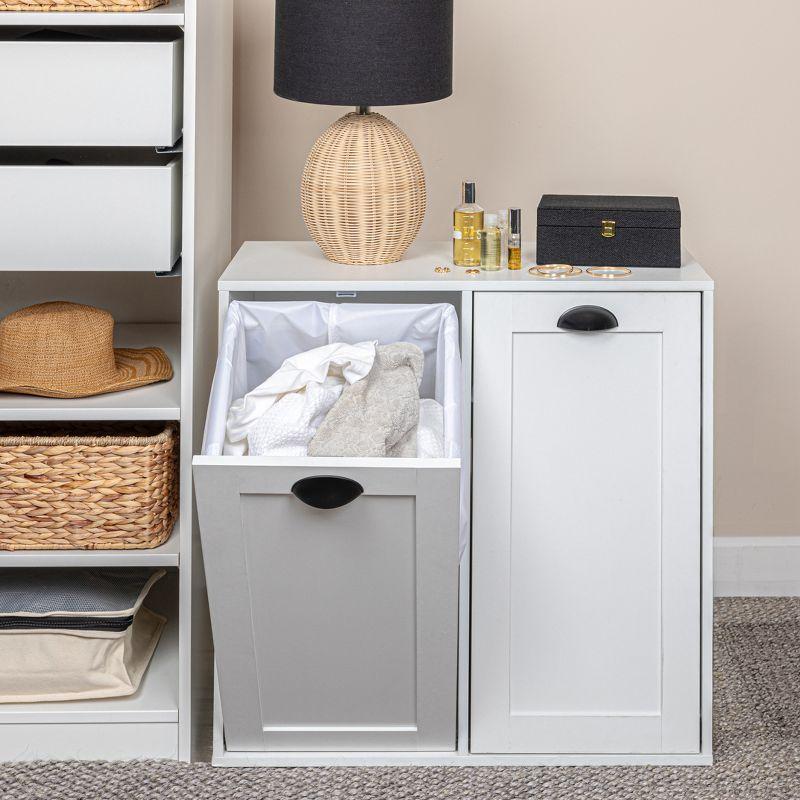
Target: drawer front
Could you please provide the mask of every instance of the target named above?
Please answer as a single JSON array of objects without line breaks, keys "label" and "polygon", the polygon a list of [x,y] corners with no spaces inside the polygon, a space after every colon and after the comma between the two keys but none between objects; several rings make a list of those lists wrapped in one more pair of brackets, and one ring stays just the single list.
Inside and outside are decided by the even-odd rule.
[{"label": "drawer front", "polygon": [[0,75],[17,77],[0,82],[0,106],[3,110],[3,123],[0,127],[0,146],[170,146],[180,138],[182,129],[183,41],[178,39],[172,41],[147,42],[49,41],[0,41]]},{"label": "drawer front", "polygon": [[473,510],[472,749],[476,752],[553,753],[696,753],[699,748],[700,680],[700,369],[700,295],[696,293],[555,293],[480,293],[475,300],[475,368]]},{"label": "drawer front", "polygon": [[43,270],[169,271],[181,254],[181,161],[177,158],[162,166],[86,166],[0,165],[0,242],[0,269]]},{"label": "drawer front", "polygon": [[445,461],[443,466],[346,466],[354,462],[369,463],[369,459],[302,459],[293,466],[247,464],[261,459],[215,459],[195,458],[196,493],[213,628],[227,749],[237,751],[453,750],[455,746],[459,497],[459,462]]}]

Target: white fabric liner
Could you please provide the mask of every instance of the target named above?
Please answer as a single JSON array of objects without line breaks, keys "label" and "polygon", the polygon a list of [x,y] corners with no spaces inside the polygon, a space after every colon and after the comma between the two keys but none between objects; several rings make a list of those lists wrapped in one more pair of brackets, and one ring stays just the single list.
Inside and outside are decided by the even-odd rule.
[{"label": "white fabric liner", "polygon": [[429,398],[424,398],[420,400],[419,421],[417,433],[417,458],[444,458],[444,415],[442,406],[434,400]]},{"label": "white fabric liner", "polygon": [[[0,703],[54,702],[119,697],[133,694],[138,688],[160,638],[167,619],[141,605],[154,582],[166,573],[160,569],[144,586],[135,604],[129,611],[135,614],[133,623],[123,632],[101,631],[84,631],[64,629],[0,630]],[[110,616],[92,613],[87,614],[65,613],[57,614],[76,618]],[[27,614],[41,619],[47,614]]]},{"label": "white fabric liner", "polygon": [[[234,301],[229,305],[224,322],[206,421],[202,454],[208,456],[219,456],[224,454],[227,416],[232,403],[243,397],[276,372],[287,358],[317,347],[338,342],[354,344],[375,339],[380,346],[404,341],[415,344],[424,352],[425,366],[420,392],[421,398],[435,399],[444,409],[444,454],[446,458],[461,458],[463,433],[461,419],[462,379],[459,324],[455,308],[450,304],[411,305],[407,304],[336,304],[299,300],[278,302]],[[461,553],[466,545],[468,530],[462,469]]]}]

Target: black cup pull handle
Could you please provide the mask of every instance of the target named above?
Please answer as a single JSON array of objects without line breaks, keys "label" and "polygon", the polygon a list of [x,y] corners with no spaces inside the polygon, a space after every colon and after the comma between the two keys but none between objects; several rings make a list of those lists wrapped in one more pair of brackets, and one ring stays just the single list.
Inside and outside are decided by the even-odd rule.
[{"label": "black cup pull handle", "polygon": [[615,329],[619,324],[617,318],[611,311],[602,307],[590,305],[583,305],[571,309],[563,313],[557,323],[558,328],[570,331],[598,331]]},{"label": "black cup pull handle", "polygon": [[363,487],[357,482],[346,477],[322,475],[323,476],[311,476],[299,480],[292,486],[291,491],[297,498],[307,505],[317,509],[329,510],[339,508],[347,505],[363,494]]}]

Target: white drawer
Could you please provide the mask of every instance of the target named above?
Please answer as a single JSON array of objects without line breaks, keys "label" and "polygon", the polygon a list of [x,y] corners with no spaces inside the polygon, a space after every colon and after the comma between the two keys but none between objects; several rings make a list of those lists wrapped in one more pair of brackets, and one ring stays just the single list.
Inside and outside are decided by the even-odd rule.
[{"label": "white drawer", "polygon": [[125,40],[81,31],[79,35],[49,31],[23,34],[12,29],[0,33],[0,105],[3,110],[3,123],[0,127],[0,146],[170,146],[180,138],[182,130],[183,42],[179,34],[147,31],[125,31]]},{"label": "white drawer", "polygon": [[0,270],[27,270],[169,271],[181,255],[181,158],[146,151],[66,152],[15,151],[0,168]]}]

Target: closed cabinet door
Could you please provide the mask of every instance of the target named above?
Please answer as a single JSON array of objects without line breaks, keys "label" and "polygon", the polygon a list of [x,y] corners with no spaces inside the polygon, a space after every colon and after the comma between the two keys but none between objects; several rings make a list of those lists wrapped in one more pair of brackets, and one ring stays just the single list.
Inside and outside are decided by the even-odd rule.
[{"label": "closed cabinet door", "polygon": [[695,753],[700,747],[700,573],[701,299],[699,293],[475,293],[471,751],[482,753]]}]

